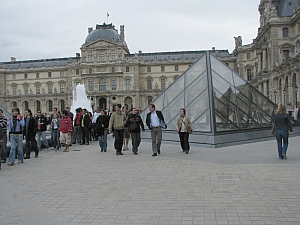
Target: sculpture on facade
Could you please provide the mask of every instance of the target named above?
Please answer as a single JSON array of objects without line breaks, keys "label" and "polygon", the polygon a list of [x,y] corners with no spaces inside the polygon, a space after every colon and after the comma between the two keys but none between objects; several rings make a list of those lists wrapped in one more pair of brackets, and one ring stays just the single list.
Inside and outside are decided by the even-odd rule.
[{"label": "sculpture on facade", "polygon": [[242,37],[240,36],[236,37],[234,37],[235,41],[235,47],[236,49],[241,46],[242,46]]}]

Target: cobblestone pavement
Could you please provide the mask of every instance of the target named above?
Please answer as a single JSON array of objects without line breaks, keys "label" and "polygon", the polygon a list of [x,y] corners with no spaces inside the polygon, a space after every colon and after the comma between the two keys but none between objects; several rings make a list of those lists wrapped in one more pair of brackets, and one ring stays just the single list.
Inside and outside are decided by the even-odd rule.
[{"label": "cobblestone pavement", "polygon": [[273,225],[300,224],[300,137],[291,137],[287,160],[278,160],[275,140],[270,141],[216,149],[192,147],[189,155],[182,153],[178,143],[170,144],[163,143],[161,156],[152,157],[151,146],[150,142],[142,142],[140,148],[139,155],[133,155],[131,151],[125,151],[123,156],[116,156],[112,149],[113,140],[110,134],[109,139],[109,149],[107,153],[100,152],[97,141],[88,146],[73,145],[68,153],[44,150],[40,153],[40,157],[26,160],[24,164],[17,164],[11,167],[3,164],[0,173],[0,224],[61,225],[89,224],[93,225],[104,224],[265,224]]}]

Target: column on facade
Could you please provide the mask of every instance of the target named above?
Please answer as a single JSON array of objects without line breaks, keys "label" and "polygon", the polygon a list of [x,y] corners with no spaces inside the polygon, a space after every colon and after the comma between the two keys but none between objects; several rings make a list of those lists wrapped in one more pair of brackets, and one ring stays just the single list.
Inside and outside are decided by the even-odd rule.
[{"label": "column on facade", "polygon": [[262,72],[261,71],[262,64],[261,59],[261,52],[258,52],[258,73]]},{"label": "column on facade", "polygon": [[263,66],[262,70],[267,70],[267,50],[265,49],[263,49],[262,54],[262,66]]}]

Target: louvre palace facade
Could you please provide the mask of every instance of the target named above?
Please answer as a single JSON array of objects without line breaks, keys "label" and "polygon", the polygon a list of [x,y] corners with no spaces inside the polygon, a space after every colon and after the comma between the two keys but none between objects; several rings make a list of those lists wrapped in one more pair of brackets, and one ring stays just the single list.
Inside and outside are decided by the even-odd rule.
[{"label": "louvre palace facade", "polygon": [[[28,107],[35,112],[40,109],[45,113],[50,113],[55,106],[60,110],[72,105],[73,93],[77,84],[85,84],[87,94],[92,103],[92,108],[99,107],[105,109],[111,109],[118,103],[144,108],[166,89],[206,51],[182,51],[145,53],[141,51],[131,54],[125,40],[125,30],[123,25],[117,30],[113,24],[104,24],[88,29],[88,33],[85,41],[80,48],[81,52],[72,57],[48,59],[19,61],[12,56],[10,62],[0,62],[0,106],[10,111],[14,106],[18,106],[22,112]],[[241,36],[235,38],[235,50],[231,53],[227,50],[219,50],[212,48],[209,52],[245,79],[249,81],[274,102],[284,102],[293,108],[299,95],[297,88],[300,84],[299,66],[300,50],[300,0],[276,0],[272,1],[262,0],[259,6],[259,11],[261,18],[257,36],[250,45],[243,45]]]}]

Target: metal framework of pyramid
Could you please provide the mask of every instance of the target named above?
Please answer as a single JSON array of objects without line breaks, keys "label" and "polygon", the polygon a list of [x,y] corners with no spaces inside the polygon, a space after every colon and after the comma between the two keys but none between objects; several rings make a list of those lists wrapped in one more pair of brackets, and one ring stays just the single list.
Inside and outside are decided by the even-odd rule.
[{"label": "metal framework of pyramid", "polygon": [[[179,116],[180,108],[185,108],[188,116],[190,117],[195,131],[190,137],[190,143],[196,145],[203,145],[209,147],[219,147],[266,140],[271,138],[270,129],[272,125],[271,121],[277,106],[259,91],[224,64],[208,51],[204,54],[170,86],[160,95],[153,101],[157,110],[161,110],[163,114],[168,127],[163,133],[163,141],[179,141],[178,135],[176,131],[176,121]],[[141,136],[145,139],[150,139],[150,132],[146,132]],[[149,110],[146,109],[141,115],[144,121]]]}]

